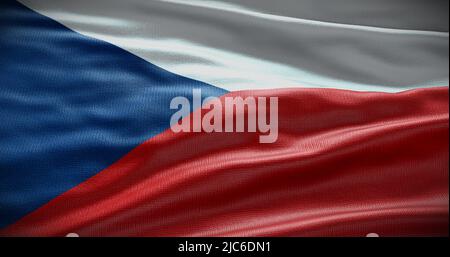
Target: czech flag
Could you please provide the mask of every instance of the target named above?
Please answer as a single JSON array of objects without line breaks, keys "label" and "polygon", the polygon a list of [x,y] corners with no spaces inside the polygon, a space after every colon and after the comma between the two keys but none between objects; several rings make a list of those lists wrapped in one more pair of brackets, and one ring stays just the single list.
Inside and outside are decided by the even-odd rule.
[{"label": "czech flag", "polygon": [[[298,0],[263,1],[251,0],[127,0],[1,0],[0,14],[0,236],[64,236],[73,233],[82,237],[101,236],[364,236],[373,233],[383,236],[449,236],[449,46],[448,1],[402,0]],[[194,92],[201,92],[200,100],[214,99],[218,107],[228,99],[257,99],[254,111],[261,117],[277,115],[276,136],[272,142],[261,143],[261,131],[251,131],[250,118],[244,129],[226,130],[226,121],[250,116],[251,107],[229,113],[218,111],[216,130],[175,131],[174,127],[186,121],[189,126],[206,117],[208,109],[195,103]],[[178,110],[170,107],[176,97],[190,100],[188,108],[174,123],[170,120]],[[262,112],[261,99],[277,99],[276,113]]]}]

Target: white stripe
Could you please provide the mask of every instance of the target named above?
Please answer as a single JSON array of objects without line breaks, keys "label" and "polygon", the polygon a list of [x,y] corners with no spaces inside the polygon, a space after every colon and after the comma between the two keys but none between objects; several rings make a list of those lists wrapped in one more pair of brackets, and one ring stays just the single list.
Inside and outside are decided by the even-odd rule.
[{"label": "white stripe", "polygon": [[[58,21],[77,32],[109,42],[127,50],[167,70],[230,90],[278,88],[291,87],[324,87],[366,91],[376,91],[395,92],[420,87],[448,85],[448,32],[417,30],[395,24],[395,28],[329,22],[270,14],[244,7],[212,1],[155,1],[133,0],[128,1],[112,0],[69,1],[63,0],[21,0],[29,7]],[[281,3],[273,1],[274,5]]]},{"label": "white stripe", "polygon": [[375,0],[291,0],[226,0],[227,3],[239,4],[241,9],[253,10],[257,13],[271,14],[281,16],[299,18],[306,20],[322,21],[332,23],[361,25],[363,26],[413,30],[432,31],[443,31],[448,32],[449,28],[448,21],[449,17],[448,8],[449,4],[448,0]]},{"label": "white stripe", "polygon": [[448,38],[448,33],[444,32],[403,29],[399,29],[358,25],[339,23],[328,22],[313,20],[304,19],[270,14],[253,11],[240,6],[236,6],[228,4],[221,4],[220,2],[210,1],[207,2],[199,0],[164,0],[164,2],[168,2],[183,5],[200,7],[232,12],[264,19],[286,22],[326,27],[337,28],[343,28],[366,31],[373,32],[381,32],[395,34],[420,35],[427,35]]}]

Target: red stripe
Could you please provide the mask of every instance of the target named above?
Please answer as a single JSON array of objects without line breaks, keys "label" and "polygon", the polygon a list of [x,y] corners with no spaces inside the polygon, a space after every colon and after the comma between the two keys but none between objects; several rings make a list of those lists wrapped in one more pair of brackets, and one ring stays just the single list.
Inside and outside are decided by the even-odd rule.
[{"label": "red stripe", "polygon": [[82,236],[204,236],[327,235],[360,236],[373,232],[383,236],[394,235],[448,235],[448,136],[449,130],[448,87],[413,90],[396,94],[355,92],[329,89],[300,89],[234,92],[225,96],[279,96],[279,140],[272,144],[260,144],[256,133],[174,133],[168,130],[142,144],[113,165],[30,214],[1,232],[2,235],[36,235],[40,236],[61,235],[74,232]]}]

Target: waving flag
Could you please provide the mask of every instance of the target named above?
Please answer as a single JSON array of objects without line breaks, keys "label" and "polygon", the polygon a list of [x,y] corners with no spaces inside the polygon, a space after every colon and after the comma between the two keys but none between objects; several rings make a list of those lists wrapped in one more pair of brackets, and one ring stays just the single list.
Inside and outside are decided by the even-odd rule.
[{"label": "waving flag", "polygon": [[[449,42],[447,1],[401,0],[364,1],[360,0],[206,1],[83,0],[79,1],[51,0],[2,0],[0,11],[0,236],[64,236],[72,232],[82,236],[364,236],[372,232],[384,236],[448,236],[449,206]],[[170,120],[176,110],[169,108],[174,98],[192,99],[197,89],[203,99],[217,96],[217,103],[225,103],[227,97],[261,99],[277,98],[277,139],[273,142],[261,144],[259,134],[249,131],[175,132]],[[179,121],[195,122],[206,111],[193,107]],[[220,116],[221,125],[251,111],[247,109]]]}]

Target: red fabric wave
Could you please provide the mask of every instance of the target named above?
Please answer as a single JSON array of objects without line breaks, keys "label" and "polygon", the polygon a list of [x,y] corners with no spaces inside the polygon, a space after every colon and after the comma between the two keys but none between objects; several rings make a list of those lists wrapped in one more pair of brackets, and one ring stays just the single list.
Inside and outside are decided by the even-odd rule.
[{"label": "red fabric wave", "polygon": [[259,144],[258,133],[175,133],[169,130],[145,142],[108,168],[1,231],[1,235],[60,236],[73,232],[83,236],[364,236],[369,233],[377,233],[381,236],[415,236],[448,235],[449,205],[448,192],[449,136],[448,87],[413,90],[395,94],[358,92],[328,89],[300,89],[234,92],[225,96],[279,96],[279,138],[274,144]]}]

